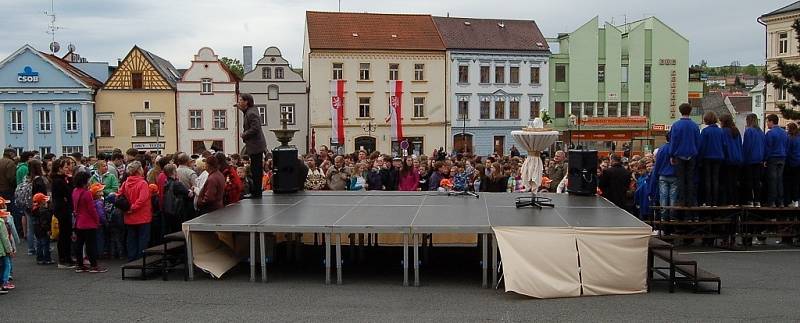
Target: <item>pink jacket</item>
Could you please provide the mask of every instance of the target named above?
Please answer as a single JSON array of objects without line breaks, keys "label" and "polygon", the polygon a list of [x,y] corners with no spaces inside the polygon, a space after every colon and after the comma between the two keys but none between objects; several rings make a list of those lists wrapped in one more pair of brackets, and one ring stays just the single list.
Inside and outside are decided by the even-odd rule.
[{"label": "pink jacket", "polygon": [[80,229],[97,229],[100,223],[100,219],[96,209],[92,194],[87,189],[79,187],[74,189],[72,193],[73,208],[76,219],[75,228]]},{"label": "pink jacket", "polygon": [[142,176],[129,176],[122,185],[119,191],[119,195],[124,195],[128,200],[131,206],[130,210],[124,215],[124,223],[127,225],[136,225],[150,223],[152,219],[152,203],[150,190],[148,184]]},{"label": "pink jacket", "polygon": [[420,177],[419,172],[417,168],[410,169],[406,174],[400,174],[398,189],[400,191],[417,191],[419,184]]}]

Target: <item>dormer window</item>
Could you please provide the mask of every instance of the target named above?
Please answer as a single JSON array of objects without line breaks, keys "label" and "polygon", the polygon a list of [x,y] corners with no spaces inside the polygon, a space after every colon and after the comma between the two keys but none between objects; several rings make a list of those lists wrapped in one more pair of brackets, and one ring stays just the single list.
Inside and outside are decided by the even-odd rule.
[{"label": "dormer window", "polygon": [[271,77],[271,69],[268,67],[263,67],[262,70],[262,79],[270,79]]},{"label": "dormer window", "polygon": [[206,94],[211,94],[213,90],[212,84],[212,80],[209,78],[203,78],[201,82],[201,93]]}]

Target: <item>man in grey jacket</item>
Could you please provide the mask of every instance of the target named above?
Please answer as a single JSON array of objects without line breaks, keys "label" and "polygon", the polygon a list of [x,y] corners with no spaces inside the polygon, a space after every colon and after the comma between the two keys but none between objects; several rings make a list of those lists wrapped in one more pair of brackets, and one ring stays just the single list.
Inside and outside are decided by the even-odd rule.
[{"label": "man in grey jacket", "polygon": [[252,95],[245,93],[241,93],[238,99],[237,108],[244,113],[243,124],[243,131],[240,136],[243,140],[245,144],[245,153],[249,155],[250,159],[250,174],[253,184],[251,188],[251,197],[256,198],[261,197],[263,190],[262,186],[263,166],[263,157],[267,148],[265,138],[262,129],[261,118],[256,107],[254,107],[254,101]]}]

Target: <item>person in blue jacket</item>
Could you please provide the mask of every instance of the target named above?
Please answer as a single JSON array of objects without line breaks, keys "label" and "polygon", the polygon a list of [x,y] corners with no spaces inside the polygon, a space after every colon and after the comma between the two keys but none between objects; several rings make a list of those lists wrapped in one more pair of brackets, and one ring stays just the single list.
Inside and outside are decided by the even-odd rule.
[{"label": "person in blue jacket", "polygon": [[746,129],[743,138],[743,146],[742,150],[743,154],[744,182],[744,191],[743,200],[746,201],[746,205],[760,207],[762,184],[762,179],[764,156],[765,133],[760,129],[758,119],[756,114],[751,113],[746,116]]},{"label": "person in blue jacket", "polygon": [[739,194],[737,193],[739,189],[740,167],[743,161],[742,150],[742,137],[739,130],[736,126],[731,114],[725,113],[720,116],[720,124],[724,134],[723,148],[725,157],[723,163],[721,171],[720,192],[720,205],[729,205],[734,206],[739,205]]},{"label": "person in blue jacket", "polygon": [[696,196],[696,187],[694,184],[694,173],[698,157],[700,142],[700,134],[698,125],[691,120],[690,116],[692,108],[688,103],[683,103],[678,107],[682,117],[671,126],[670,137],[671,148],[670,151],[670,161],[675,168],[677,177],[678,189],[678,198],[676,206],[696,206],[697,201]]},{"label": "person in blue jacket", "polygon": [[724,158],[723,144],[725,137],[723,130],[717,126],[718,118],[715,112],[711,111],[707,111],[704,115],[703,120],[706,126],[701,132],[701,140],[699,154],[703,176],[704,190],[704,201],[703,206],[717,206],[719,201],[719,178],[721,165]]},{"label": "person in blue jacket", "polygon": [[785,180],[788,199],[792,207],[800,207],[800,129],[796,123],[789,123],[787,127],[789,138],[789,143],[786,163],[787,167],[784,173],[785,174],[784,178]]},{"label": "person in blue jacket", "polygon": [[784,170],[787,154],[789,139],[786,133],[778,124],[778,115],[771,114],[766,117],[767,125],[769,129],[766,134],[764,157],[767,170],[768,194],[766,203],[770,207],[783,207],[783,192],[784,194],[783,181]]},{"label": "person in blue jacket", "polygon": [[[670,139],[670,132],[666,137],[666,143],[659,148],[655,156],[655,162],[653,171],[651,173],[651,178],[650,182],[651,187],[650,191],[651,199],[655,200],[657,197],[659,202],[659,206],[673,206],[676,202],[678,194],[677,179],[675,169],[670,161],[670,152],[671,148]],[[661,210],[660,215],[662,221],[668,220],[672,220],[671,212],[667,210]]]}]

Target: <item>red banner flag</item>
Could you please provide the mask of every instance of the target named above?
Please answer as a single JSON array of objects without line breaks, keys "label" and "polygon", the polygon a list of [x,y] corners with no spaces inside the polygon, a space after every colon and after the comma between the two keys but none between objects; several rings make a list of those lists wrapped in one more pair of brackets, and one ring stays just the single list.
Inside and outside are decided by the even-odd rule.
[{"label": "red banner flag", "polygon": [[389,114],[386,121],[391,123],[391,136],[393,141],[401,141],[403,138],[402,111],[403,80],[391,80],[389,83],[389,90],[390,94],[389,101]]},{"label": "red banner flag", "polygon": [[344,115],[345,111],[344,98],[344,94],[345,80],[331,80],[331,91],[330,89],[331,97],[331,120],[332,124],[331,141],[332,144],[345,145],[344,132]]}]

